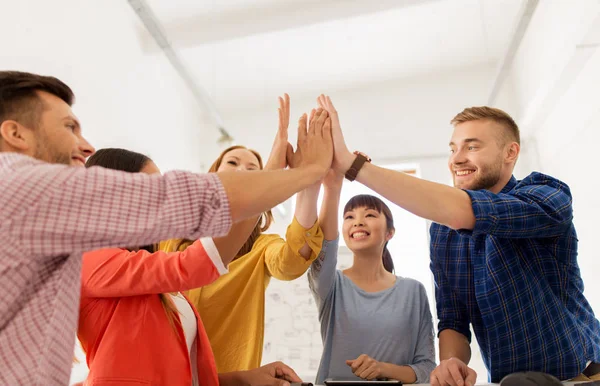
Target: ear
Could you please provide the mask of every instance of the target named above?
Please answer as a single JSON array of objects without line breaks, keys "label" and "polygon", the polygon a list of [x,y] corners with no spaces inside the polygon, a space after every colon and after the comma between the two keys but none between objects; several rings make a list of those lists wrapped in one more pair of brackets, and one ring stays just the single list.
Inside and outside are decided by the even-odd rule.
[{"label": "ear", "polygon": [[505,161],[508,163],[516,163],[517,160],[520,153],[520,146],[519,144],[515,142],[511,142],[506,148],[505,157]]},{"label": "ear", "polygon": [[386,236],[386,241],[390,241],[393,237],[395,234],[395,229],[393,229],[389,231]]},{"label": "ear", "polygon": [[27,152],[32,146],[33,135],[32,130],[24,127],[24,126],[13,120],[5,120],[0,125],[0,136],[2,139],[3,147],[7,147],[11,150],[16,150],[22,152]]}]

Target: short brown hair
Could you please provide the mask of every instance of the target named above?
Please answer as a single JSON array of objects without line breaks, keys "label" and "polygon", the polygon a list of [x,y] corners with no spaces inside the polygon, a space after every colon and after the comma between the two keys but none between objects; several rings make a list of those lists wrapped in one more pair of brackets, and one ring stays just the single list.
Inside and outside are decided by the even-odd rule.
[{"label": "short brown hair", "polygon": [[13,71],[0,71],[0,125],[6,120],[14,120],[27,126],[34,127],[38,125],[43,106],[37,92],[40,91],[45,91],[58,97],[71,106],[74,102],[74,95],[71,89],[64,83],[55,77],[39,75],[25,72]]},{"label": "short brown hair", "polygon": [[472,107],[466,108],[451,120],[451,124],[454,125],[470,121],[479,120],[490,120],[496,122],[505,128],[505,137],[507,140],[511,140],[520,144],[520,132],[517,125],[511,116],[502,110],[486,106],[481,106],[477,107]]}]

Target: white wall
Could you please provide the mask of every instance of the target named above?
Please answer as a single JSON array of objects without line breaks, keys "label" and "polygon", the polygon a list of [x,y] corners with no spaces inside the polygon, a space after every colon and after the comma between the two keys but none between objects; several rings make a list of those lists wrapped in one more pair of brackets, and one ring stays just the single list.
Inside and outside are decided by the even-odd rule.
[{"label": "white wall", "polygon": [[558,106],[544,123],[543,127],[535,135],[538,145],[541,171],[552,175],[564,181],[570,186],[573,197],[574,221],[578,233],[579,243],[579,262],[585,285],[585,294],[597,315],[600,315],[600,282],[597,277],[600,272],[599,252],[596,243],[600,205],[597,196],[600,189],[600,180],[596,174],[598,162],[598,145],[600,141],[600,92],[600,50],[598,50],[581,73],[577,81],[571,87]]},{"label": "white wall", "polygon": [[[162,169],[184,168],[198,171],[205,153],[209,159],[217,156],[213,146],[207,151],[202,143],[214,143],[215,131],[204,124],[188,92],[162,55],[143,56],[137,37],[138,19],[125,0],[105,0],[100,3],[74,0],[58,0],[50,2],[34,1],[2,2],[1,13],[4,21],[0,25],[0,68],[28,71],[57,76],[71,86],[78,98],[73,110],[82,122],[84,134],[97,148],[109,146],[124,147],[148,153]],[[205,134],[210,137],[211,141],[202,141]]]},{"label": "white wall", "polygon": [[540,2],[513,62],[511,73],[501,95],[502,101],[513,98],[516,104],[510,109],[522,130],[522,156],[517,169],[521,178],[534,169],[554,176],[566,182],[570,187],[573,195],[574,219],[579,238],[579,263],[586,288],[585,293],[596,314],[600,314],[600,282],[596,279],[600,269],[597,249],[594,244],[597,219],[600,215],[600,207],[595,197],[600,184],[594,173],[594,167],[597,163],[597,144],[600,139],[600,88],[600,2],[593,0],[580,0],[572,2],[552,1]]},{"label": "white wall", "polygon": [[[409,79],[399,79],[395,81],[365,84],[358,88],[343,90],[322,90],[330,94],[339,113],[343,130],[350,148],[357,149],[367,153],[374,159],[382,160],[426,157],[447,154],[451,128],[449,121],[466,106],[486,104],[489,80],[494,71],[494,65],[486,64],[440,74],[432,74]],[[277,128],[277,95],[271,95],[273,103],[260,109],[247,110],[241,105],[237,111],[221,111],[227,118],[227,126],[235,135],[237,142],[254,147],[265,155],[268,151]],[[296,138],[295,130],[297,120],[302,113],[316,106],[316,95],[291,95],[291,112],[290,137]],[[266,124],[271,130],[272,135],[259,134],[270,132],[264,129]],[[281,89],[281,95],[287,90]]]}]

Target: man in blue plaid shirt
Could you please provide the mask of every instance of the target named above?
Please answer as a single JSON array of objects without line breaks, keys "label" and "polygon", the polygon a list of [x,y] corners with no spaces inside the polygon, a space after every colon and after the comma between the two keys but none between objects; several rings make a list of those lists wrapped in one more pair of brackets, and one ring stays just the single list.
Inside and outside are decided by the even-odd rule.
[{"label": "man in blue plaid shirt", "polygon": [[470,343],[472,325],[492,382],[499,382],[505,375],[522,371],[539,371],[551,374],[562,380],[575,378],[579,380],[600,379],[600,325],[583,294],[583,285],[577,261],[577,239],[572,220],[572,198],[568,186],[555,178],[535,172],[518,182],[512,175],[520,150],[519,130],[513,119],[503,111],[488,107],[467,108],[453,119],[454,130],[450,143],[449,167],[455,187],[434,183],[372,165],[366,158],[349,152],[344,141],[337,113],[329,98],[321,96],[318,102],[331,113],[334,144],[334,170],[360,182],[412,213],[435,222],[431,228],[431,268],[435,277],[441,364],[431,373],[431,384],[435,386],[455,386],[474,385],[476,372],[467,366],[471,356]]}]

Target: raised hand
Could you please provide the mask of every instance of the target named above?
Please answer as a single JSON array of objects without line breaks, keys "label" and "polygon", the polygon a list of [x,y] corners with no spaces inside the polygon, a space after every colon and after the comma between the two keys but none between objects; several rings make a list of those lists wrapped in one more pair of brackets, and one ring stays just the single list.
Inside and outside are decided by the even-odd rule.
[{"label": "raised hand", "polygon": [[477,376],[476,372],[459,359],[455,358],[451,358],[446,360],[441,361],[439,365],[432,372],[430,376],[430,382],[432,386],[443,386],[447,385],[454,386],[474,386]]},{"label": "raised hand", "polygon": [[357,358],[353,360],[347,360],[346,364],[351,367],[353,374],[360,378],[369,380],[373,380],[378,378],[383,377],[382,372],[382,368],[381,363],[372,358],[365,354],[362,354]]},{"label": "raised hand", "polygon": [[286,157],[287,163],[290,168],[294,168],[299,166],[302,162],[302,155],[301,148],[300,144],[306,142],[307,132],[307,115],[303,114],[298,121],[298,130],[296,151],[294,151],[290,145],[287,150]]},{"label": "raised hand", "polygon": [[333,156],[333,147],[331,131],[331,121],[326,110],[320,109],[311,114],[312,118],[309,123],[309,127],[304,137],[304,134],[301,142],[299,139],[298,147],[302,155],[300,165],[305,166],[312,165],[319,166],[322,170],[323,177],[330,168]]},{"label": "raised hand", "polygon": [[290,113],[290,98],[287,93],[282,97],[278,97],[280,107],[278,108],[279,116],[279,127],[267,162],[264,169],[267,170],[282,169],[286,167],[287,163],[286,154],[293,150],[288,141],[288,132]]},{"label": "raised hand", "polygon": [[332,135],[334,150],[334,155],[332,163],[332,167],[337,173],[344,174],[351,166],[355,157],[348,149],[345,142],[341,128],[338,113],[329,97],[322,94],[317,98],[317,102],[320,107],[328,112],[332,122]]}]

